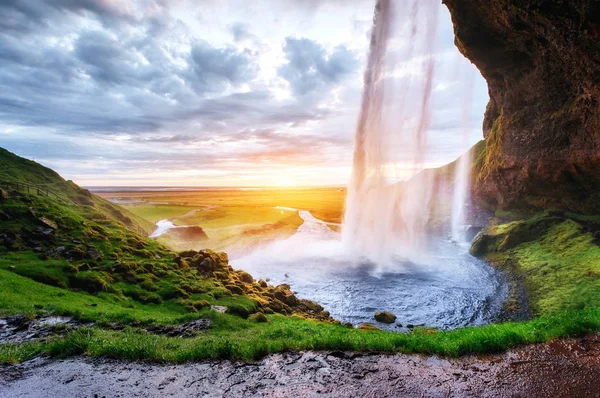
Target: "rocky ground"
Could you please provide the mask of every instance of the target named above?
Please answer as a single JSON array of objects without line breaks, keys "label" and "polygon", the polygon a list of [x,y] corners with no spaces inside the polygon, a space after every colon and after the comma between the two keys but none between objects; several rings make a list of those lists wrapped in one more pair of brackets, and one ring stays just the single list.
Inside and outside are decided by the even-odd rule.
[{"label": "rocky ground", "polygon": [[413,355],[359,355],[337,352],[309,352],[272,355],[257,363],[247,363],[224,361],[177,365],[159,365],[139,363],[129,363],[104,359],[77,358],[63,360],[37,359],[21,364],[0,366],[0,397],[154,397],[159,396],[188,397],[250,397],[255,396],[280,397],[343,396],[385,397],[600,397],[600,333],[582,338],[556,341],[548,344],[528,346],[499,355],[480,357],[467,357],[453,360]]}]

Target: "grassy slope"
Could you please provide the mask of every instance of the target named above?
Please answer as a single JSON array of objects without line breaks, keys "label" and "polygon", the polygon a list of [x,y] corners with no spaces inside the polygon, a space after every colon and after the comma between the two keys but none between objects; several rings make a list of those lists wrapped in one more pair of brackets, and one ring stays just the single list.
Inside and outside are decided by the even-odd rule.
[{"label": "grassy slope", "polygon": [[142,233],[150,233],[154,227],[150,222],[132,213],[121,207],[114,205],[104,198],[90,194],[88,190],[83,190],[71,181],[66,181],[54,171],[37,163],[18,156],[0,147],[0,182],[19,182],[44,187],[60,197],[63,204],[81,204],[79,211],[89,218],[103,218],[120,222],[127,228]]},{"label": "grassy slope", "polygon": [[538,315],[549,314],[564,310],[576,310],[600,307],[600,248],[592,232],[600,228],[600,217],[585,217],[574,214],[557,214],[542,213],[530,218],[490,227],[485,235],[480,236],[474,243],[472,253],[483,256],[501,269],[513,273],[523,281],[530,303],[531,310]]}]

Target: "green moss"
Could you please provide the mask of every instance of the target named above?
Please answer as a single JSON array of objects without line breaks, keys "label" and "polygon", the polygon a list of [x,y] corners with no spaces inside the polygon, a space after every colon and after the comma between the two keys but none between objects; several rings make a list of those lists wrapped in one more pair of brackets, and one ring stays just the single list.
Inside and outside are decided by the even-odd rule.
[{"label": "green moss", "polygon": [[515,270],[523,281],[530,303],[531,310],[538,315],[554,313],[558,311],[600,307],[600,248],[596,243],[592,233],[585,231],[582,222],[598,219],[596,217],[572,215],[568,218],[551,216],[547,213],[542,213],[530,219],[491,227],[473,243],[472,253],[483,256],[501,268]]},{"label": "green moss", "polygon": [[503,150],[502,149],[502,136],[504,128],[503,124],[505,123],[503,110],[500,110],[499,116],[494,120],[488,136],[485,141],[486,147],[481,156],[485,159],[478,159],[477,162],[479,172],[476,176],[475,180],[478,182],[486,179],[489,175],[500,167]]}]

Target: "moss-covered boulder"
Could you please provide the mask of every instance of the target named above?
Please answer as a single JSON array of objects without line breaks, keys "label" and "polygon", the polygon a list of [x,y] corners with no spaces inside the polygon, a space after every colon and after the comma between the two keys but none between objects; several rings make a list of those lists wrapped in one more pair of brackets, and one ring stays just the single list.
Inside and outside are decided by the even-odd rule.
[{"label": "moss-covered boulder", "polygon": [[357,327],[357,329],[362,330],[381,330],[372,324],[368,323],[363,323]]},{"label": "moss-covered boulder", "polygon": [[374,316],[375,320],[379,322],[384,323],[390,324],[395,322],[397,318],[396,315],[393,314],[389,312],[383,311],[385,312],[377,312]]}]

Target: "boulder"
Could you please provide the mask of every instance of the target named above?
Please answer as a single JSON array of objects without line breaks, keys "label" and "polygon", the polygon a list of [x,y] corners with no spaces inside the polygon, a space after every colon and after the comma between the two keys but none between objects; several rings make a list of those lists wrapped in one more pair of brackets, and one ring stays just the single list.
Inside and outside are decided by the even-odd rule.
[{"label": "boulder", "polygon": [[261,323],[265,323],[269,322],[268,318],[265,315],[265,314],[259,312],[251,315],[250,315],[248,319],[254,322]]},{"label": "boulder", "polygon": [[248,273],[244,271],[239,271],[238,274],[241,280],[242,281],[246,283],[253,283],[254,281],[253,277]]},{"label": "boulder", "polygon": [[397,317],[393,314],[389,312],[379,312],[375,313],[374,317],[376,321],[383,323],[385,323],[390,324],[395,322]]},{"label": "boulder", "polygon": [[368,323],[367,323],[363,323],[357,327],[357,329],[362,330],[381,330],[372,324]]}]

